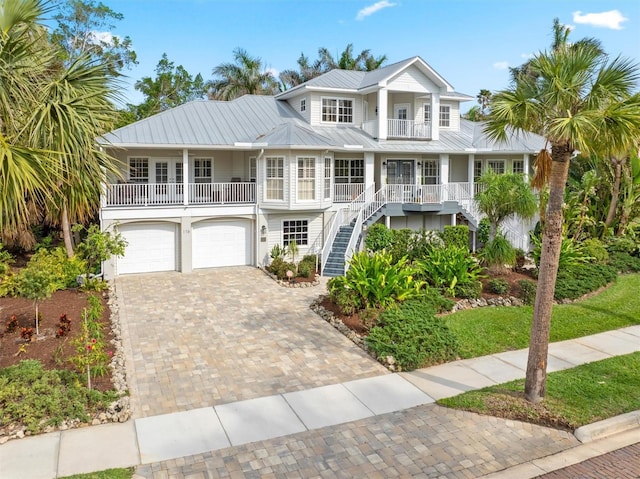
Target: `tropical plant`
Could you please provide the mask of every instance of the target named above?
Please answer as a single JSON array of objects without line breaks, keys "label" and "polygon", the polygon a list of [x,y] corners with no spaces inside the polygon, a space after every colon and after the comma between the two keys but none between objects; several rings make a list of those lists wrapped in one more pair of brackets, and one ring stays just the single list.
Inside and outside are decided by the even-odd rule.
[{"label": "tropical plant", "polygon": [[[569,267],[573,267],[590,262],[594,259],[586,255],[582,250],[580,245],[568,238],[562,238],[558,259],[558,268],[560,271]],[[536,235],[531,237],[534,247],[531,253],[537,268],[540,268],[542,257],[542,251],[543,243]]]},{"label": "tropical plant", "polygon": [[378,69],[387,60],[386,55],[382,55],[378,57],[374,57],[369,49],[365,49],[358,54],[354,56],[353,44],[348,44],[345,49],[338,55],[337,59],[333,57],[329,50],[323,47],[319,48],[318,52],[320,61],[325,71],[329,71],[335,69],[369,71]]},{"label": "tropical plant", "polygon": [[87,279],[92,274],[98,274],[102,262],[106,261],[113,256],[123,256],[127,245],[126,241],[118,232],[102,231],[97,223],[85,228],[81,225],[74,226],[74,231],[85,235],[83,241],[79,244],[77,249],[78,255],[86,261],[87,271]]},{"label": "tropical plant", "polygon": [[545,394],[550,318],[562,241],[563,212],[562,207],[570,162],[576,149],[587,155],[596,149],[593,141],[601,130],[607,130],[609,137],[630,138],[640,136],[640,95],[631,93],[639,77],[637,65],[619,57],[610,60],[596,40],[586,40],[574,43],[568,43],[569,28],[555,23],[556,40],[550,51],[538,53],[528,62],[526,72],[515,73],[513,84],[508,88],[494,94],[485,130],[492,140],[505,140],[509,131],[523,132],[532,131],[545,136],[551,148],[550,156],[547,150],[541,151],[538,169],[548,172],[549,196],[545,222],[537,292],[535,301],[525,385],[525,397],[532,402],[540,402]]},{"label": "tropical plant", "polygon": [[479,255],[483,263],[492,271],[499,274],[505,272],[505,270],[513,268],[516,262],[516,250],[506,237],[500,233],[491,240],[488,241],[480,252]]},{"label": "tropical plant", "polygon": [[35,313],[35,325],[36,335],[39,335],[39,323],[40,319],[39,310],[39,305],[41,301],[50,297],[54,291],[53,283],[54,279],[50,271],[46,269],[42,269],[28,265],[22,270],[17,283],[17,292],[19,296],[33,301]]},{"label": "tropical plant", "polygon": [[288,245],[287,248],[287,252],[291,257],[293,265],[294,264],[296,264],[296,260],[295,262],[296,257],[299,252],[299,248],[297,243],[296,240],[291,240]]},{"label": "tropical plant", "polygon": [[455,247],[445,247],[443,248],[433,248],[430,252],[424,259],[415,261],[415,265],[419,272],[419,277],[423,278],[431,285],[445,292],[451,296],[455,296],[455,291],[456,285],[461,285],[471,283],[478,280],[482,275],[482,269],[475,258],[469,253],[468,249],[463,249]]},{"label": "tropical plant", "polygon": [[282,258],[286,253],[286,248],[279,245],[280,244],[275,244],[272,248],[270,252],[270,257],[272,260],[276,260]]},{"label": "tropical plant", "polygon": [[478,181],[481,186],[474,199],[478,208],[487,218],[490,224],[489,240],[493,240],[499,232],[500,225],[508,218],[519,217],[525,219],[533,218],[537,210],[537,201],[535,195],[530,187],[526,182],[523,175],[510,173],[498,174],[490,170],[482,174]]},{"label": "tropical plant", "polygon": [[371,308],[386,307],[396,302],[403,301],[419,295],[424,283],[414,279],[415,270],[405,257],[394,263],[390,254],[383,251],[377,253],[359,252],[352,257],[346,275],[335,278],[330,285],[330,291],[338,288],[351,291],[360,298],[360,302],[364,308]]},{"label": "tropical plant", "polygon": [[233,52],[234,63],[223,63],[213,68],[213,75],[217,78],[207,83],[209,98],[217,100],[232,100],[247,94],[254,95],[271,95],[278,92],[278,84],[272,73],[265,69],[260,58],[250,56],[243,48],[236,48]]},{"label": "tropical plant", "polygon": [[310,64],[308,57],[301,53],[297,61],[298,66],[298,70],[287,69],[282,71],[279,75],[279,77],[281,84],[285,90],[296,86],[306,82],[324,73],[324,69],[320,58]]}]

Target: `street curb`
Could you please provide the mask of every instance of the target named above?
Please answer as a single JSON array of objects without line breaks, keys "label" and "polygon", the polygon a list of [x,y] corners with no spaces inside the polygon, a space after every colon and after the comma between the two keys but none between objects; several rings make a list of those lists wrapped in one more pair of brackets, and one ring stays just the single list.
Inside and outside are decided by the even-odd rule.
[{"label": "street curb", "polygon": [[608,436],[626,431],[635,427],[640,427],[640,410],[637,410],[611,418],[580,427],[575,430],[574,435],[581,443],[588,443]]}]

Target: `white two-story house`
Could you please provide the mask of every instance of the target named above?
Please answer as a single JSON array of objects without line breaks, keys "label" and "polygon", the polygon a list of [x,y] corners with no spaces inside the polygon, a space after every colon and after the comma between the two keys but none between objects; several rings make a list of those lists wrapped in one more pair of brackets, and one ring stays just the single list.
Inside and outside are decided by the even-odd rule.
[{"label": "white two-story house", "polygon": [[[275,96],[245,96],[230,102],[206,101],[191,102],[111,132],[104,137],[102,146],[123,163],[122,177],[106,184],[100,214],[103,229],[115,228],[129,242],[125,255],[104,265],[105,276],[158,271],[190,271],[194,269],[236,265],[266,265],[271,247],[296,241],[301,254],[319,253],[325,274],[339,274],[370,224],[383,221],[391,228],[436,229],[463,221],[474,232],[479,218],[473,205],[474,181],[485,171],[530,173],[531,160],[544,144],[541,137],[534,135],[515,137],[504,143],[489,142],[480,125],[460,118],[460,104],[474,98],[454,91],[453,87],[418,56],[371,72],[334,70]],[[527,235],[525,230],[512,232],[514,238]]]}]

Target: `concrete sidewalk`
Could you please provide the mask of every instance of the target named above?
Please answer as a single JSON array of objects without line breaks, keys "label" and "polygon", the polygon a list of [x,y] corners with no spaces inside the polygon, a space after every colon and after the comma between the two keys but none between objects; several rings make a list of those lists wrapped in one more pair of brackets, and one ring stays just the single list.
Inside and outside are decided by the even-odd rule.
[{"label": "concrete sidewalk", "polygon": [[[0,479],[47,479],[117,467],[150,465],[139,469],[139,473],[162,471],[163,463],[218,451],[222,454],[229,449],[282,437],[296,437],[299,433],[312,442],[314,432],[321,436],[334,427],[353,423],[374,427],[377,422],[391,421],[398,427],[404,421],[416,421],[415,415],[396,413],[418,407],[416,411],[456,422],[456,430],[464,432],[466,420],[470,429],[478,430],[478,438],[469,437],[467,442],[496,440],[499,436],[510,442],[496,444],[491,457],[478,471],[498,474],[512,466],[519,467],[516,474],[490,477],[526,477],[526,471],[549,472],[545,467],[565,467],[575,457],[582,460],[640,440],[640,414],[632,414],[589,427],[576,436],[590,441],[591,446],[583,447],[573,434],[524,424],[514,427],[514,422],[459,412],[445,413],[443,408],[428,405],[441,398],[457,395],[463,392],[524,377],[527,349],[454,362],[400,374],[388,374],[305,390],[143,418],[121,424],[111,424],[57,432],[8,442],[0,447]],[[549,372],[640,350],[640,325],[553,344],[549,351]],[[475,466],[471,460],[466,467],[462,457],[450,457],[452,466],[443,459],[440,474],[445,477],[461,477],[458,471]],[[524,448],[515,455],[505,456],[517,436],[540,439],[540,448]],[[420,448],[413,443],[411,453],[429,454],[428,447]],[[494,429],[490,438],[480,432],[488,423]],[[628,433],[605,439],[610,435],[628,428]],[[455,437],[444,436],[441,441],[455,443]],[[501,449],[505,449],[504,461],[499,458]],[[446,422],[439,426],[447,430]]]}]

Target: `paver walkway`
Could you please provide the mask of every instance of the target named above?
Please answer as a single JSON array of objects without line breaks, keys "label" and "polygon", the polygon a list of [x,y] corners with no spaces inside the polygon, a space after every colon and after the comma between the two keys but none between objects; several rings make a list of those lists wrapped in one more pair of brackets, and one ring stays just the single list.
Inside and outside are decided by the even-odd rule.
[{"label": "paver walkway", "polygon": [[310,288],[290,289],[281,287],[259,270],[251,267],[231,267],[197,271],[189,274],[171,273],[123,276],[116,280],[118,303],[122,305],[123,335],[131,354],[127,366],[135,417],[142,417],[175,412],[300,390],[388,373],[388,371],[309,309],[310,302],[327,289],[321,286]]}]

